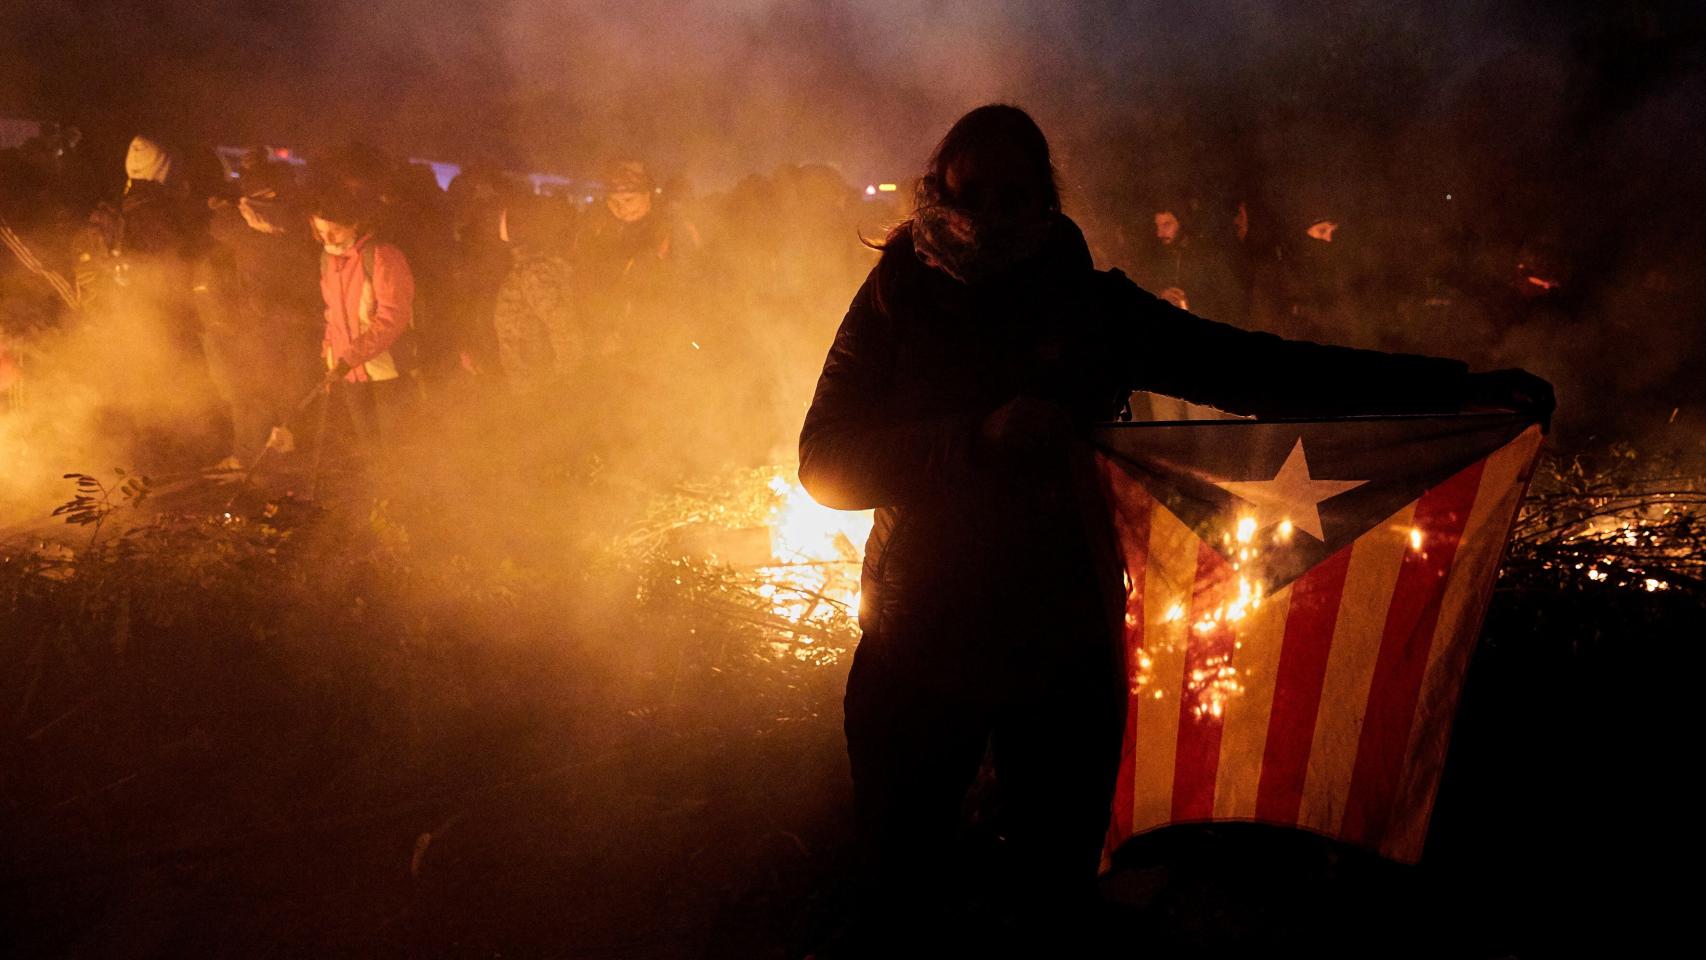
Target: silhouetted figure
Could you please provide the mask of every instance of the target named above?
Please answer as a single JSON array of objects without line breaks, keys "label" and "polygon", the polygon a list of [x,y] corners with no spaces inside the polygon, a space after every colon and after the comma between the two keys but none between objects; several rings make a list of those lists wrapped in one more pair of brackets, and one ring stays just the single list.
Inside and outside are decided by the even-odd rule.
[{"label": "silhouetted figure", "polygon": [[[229,470],[243,470],[269,441],[283,453],[293,444],[286,422],[294,404],[314,379],[313,347],[321,331],[320,300],[315,294],[316,248],[310,239],[307,215],[301,208],[294,178],[286,164],[269,162],[264,151],[251,151],[245,157],[236,201],[217,204],[210,224],[217,247],[209,261],[211,289],[201,295],[213,308],[203,310],[203,344],[213,380],[228,408],[232,423],[232,449],[218,467]],[[275,435],[272,428],[287,426],[286,431]]]},{"label": "silhouetted figure", "polygon": [[1484,400],[1549,409],[1550,387],[1522,372],[1471,376],[1460,362],[1292,342],[1204,320],[1147,294],[1119,272],[1096,271],[1078,227],[1061,213],[1048,144],[1031,118],[1015,107],[991,104],[961,117],[939,144],[919,185],[916,214],[889,234],[881,258],[854,299],[826,360],[800,440],[801,480],[819,502],[840,509],[877,508],[866,555],[860,616],[864,632],[848,682],[845,723],[867,876],[854,947],[870,956],[954,955],[952,845],[964,794],[991,747],[1012,870],[997,891],[1012,897],[999,914],[1012,922],[1004,943],[1022,956],[1079,956],[1073,938],[1088,936],[1093,884],[1109,816],[1127,698],[1116,623],[1123,599],[1119,575],[1093,548],[1087,520],[1097,514],[1074,481],[1079,439],[1097,422],[1113,420],[1132,389],[1149,389],[1259,416],[1442,412]]},{"label": "silhouetted figure", "polygon": [[139,134],[130,141],[124,161],[125,187],[120,197],[99,204],[73,242],[75,280],[86,322],[98,323],[104,348],[123,362],[102,372],[108,404],[103,406],[100,430],[133,443],[136,462],[154,469],[181,469],[206,460],[220,441],[208,415],[217,416],[217,401],[204,357],[202,339],[204,315],[198,288],[204,285],[211,248],[205,194],[193,195],[181,157],[156,140]]},{"label": "silhouetted figure", "polygon": [[1235,309],[1235,279],[1215,243],[1208,237],[1199,235],[1191,213],[1193,204],[1171,203],[1159,206],[1152,217],[1152,234],[1141,247],[1141,256],[1133,265],[1137,280],[1175,306],[1228,322],[1241,319]]},{"label": "silhouetted figure", "polygon": [[598,352],[631,363],[654,363],[662,356],[690,349],[687,334],[691,324],[669,312],[684,261],[698,250],[697,233],[659,202],[658,189],[646,165],[634,159],[609,163],[603,176],[607,191],[604,201],[587,212],[578,227],[574,247],[577,293]]},{"label": "silhouetted figure", "polygon": [[510,388],[519,394],[537,395],[549,388],[566,386],[582,362],[586,348],[574,307],[568,258],[570,211],[564,202],[527,197],[511,202],[500,215],[498,230],[500,240],[507,244],[512,265],[498,290],[493,318],[499,363]]},{"label": "silhouetted figure", "polygon": [[442,358],[428,363],[429,368],[446,374],[455,368],[465,372],[479,372],[498,366],[498,346],[493,324],[500,289],[512,266],[511,249],[499,238],[499,220],[505,208],[526,196],[499,171],[484,167],[471,167],[451,181],[448,192],[454,241],[449,288],[451,297],[448,340],[427,352]]},{"label": "silhouetted figure", "polygon": [[632,399],[603,405],[607,414],[589,424],[601,450],[624,455],[687,462],[678,441],[681,419],[703,408],[698,386],[707,380],[705,347],[721,345],[706,334],[704,306],[687,296],[686,272],[699,252],[698,232],[667,205],[645,163],[629,159],[608,164],[602,177],[607,191],[604,202],[584,212],[577,227],[573,256],[575,307],[587,339],[586,388],[590,396]]}]

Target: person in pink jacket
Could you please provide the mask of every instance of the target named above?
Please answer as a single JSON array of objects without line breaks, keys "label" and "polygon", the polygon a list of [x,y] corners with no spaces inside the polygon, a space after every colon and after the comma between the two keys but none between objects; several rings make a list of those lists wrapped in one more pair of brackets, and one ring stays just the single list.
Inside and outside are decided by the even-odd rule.
[{"label": "person in pink jacket", "polygon": [[370,455],[394,443],[407,418],[412,387],[410,349],[415,285],[407,258],[397,246],[375,239],[356,199],[343,194],[331,193],[321,197],[312,210],[311,224],[323,247],[320,276],[325,322],[322,353],[330,379],[339,383],[358,444]]}]

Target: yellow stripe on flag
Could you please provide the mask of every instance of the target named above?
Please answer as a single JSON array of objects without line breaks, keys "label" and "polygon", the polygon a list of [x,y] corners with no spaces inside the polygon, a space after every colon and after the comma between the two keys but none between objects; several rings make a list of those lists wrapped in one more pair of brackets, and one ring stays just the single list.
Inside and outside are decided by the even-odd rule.
[{"label": "yellow stripe on flag", "polygon": [[1538,427],[1533,427],[1489,456],[1447,582],[1411,730],[1410,740],[1382,854],[1409,863],[1420,858],[1463,678],[1494,583],[1494,568],[1499,560],[1524,487],[1527,472],[1541,439]]},{"label": "yellow stripe on flag", "polygon": [[1299,826],[1334,835],[1340,830],[1357,756],[1373,676],[1382,643],[1389,608],[1407,548],[1416,505],[1414,501],[1387,520],[1366,532],[1354,542],[1329,652],[1298,819]]},{"label": "yellow stripe on flag", "polygon": [[1237,646],[1231,659],[1242,691],[1228,699],[1224,717],[1215,787],[1214,818],[1219,819],[1254,819],[1257,811],[1257,796],[1281,649],[1293,590],[1290,584],[1264,601],[1235,624]]},{"label": "yellow stripe on flag", "polygon": [[1143,652],[1147,659],[1146,680],[1132,704],[1135,713],[1133,834],[1170,822],[1185,653],[1189,642],[1189,613],[1200,539],[1173,514],[1157,503],[1152,514],[1145,578]]}]

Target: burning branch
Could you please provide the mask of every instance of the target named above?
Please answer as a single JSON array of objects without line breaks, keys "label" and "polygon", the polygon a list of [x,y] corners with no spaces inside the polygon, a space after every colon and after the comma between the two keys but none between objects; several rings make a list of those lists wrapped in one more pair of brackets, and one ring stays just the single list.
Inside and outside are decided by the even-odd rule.
[{"label": "burning branch", "polygon": [[828,510],[814,503],[799,484],[792,468],[772,467],[740,472],[695,485],[680,485],[654,503],[645,520],[617,541],[618,550],[642,568],[640,600],[673,604],[757,631],[777,656],[792,656],[807,662],[833,662],[856,638],[861,545],[871,526],[870,514]]},{"label": "burning branch", "polygon": [[1617,445],[1602,457],[1574,456],[1543,461],[1516,527],[1506,571],[1507,586],[1555,589],[1561,584],[1580,590],[1606,585],[1654,592],[1676,590],[1706,596],[1706,480],[1668,463],[1646,458],[1630,445]]}]

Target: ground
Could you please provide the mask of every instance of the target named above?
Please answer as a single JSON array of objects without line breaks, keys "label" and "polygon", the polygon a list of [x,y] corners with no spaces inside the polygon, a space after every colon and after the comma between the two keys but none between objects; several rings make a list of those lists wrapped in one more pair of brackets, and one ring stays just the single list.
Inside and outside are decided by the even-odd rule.
[{"label": "ground", "polygon": [[[416,474],[405,487],[379,480],[306,502],[284,473],[223,516],[229,488],[183,483],[87,525],[14,534],[0,578],[0,752],[0,951],[18,957],[798,957],[835,935],[847,912],[851,864],[848,779],[839,723],[846,650],[796,657],[744,624],[645,590],[647,576],[608,548],[633,521],[633,486],[595,468],[541,474],[499,463]],[[1699,605],[1665,591],[1540,592],[1501,589],[1471,672],[1425,859],[1417,868],[1388,864],[1315,838],[1251,828],[1181,827],[1134,841],[1107,879],[1109,955],[1551,956],[1580,954],[1604,936],[1627,937],[1637,910],[1660,910],[1653,831],[1664,829],[1662,732],[1677,724],[1693,679],[1691,643],[1703,635]],[[999,826],[978,821],[965,835],[968,915],[989,930],[1000,920],[978,915],[979,884],[999,874]]]}]

